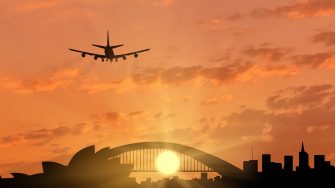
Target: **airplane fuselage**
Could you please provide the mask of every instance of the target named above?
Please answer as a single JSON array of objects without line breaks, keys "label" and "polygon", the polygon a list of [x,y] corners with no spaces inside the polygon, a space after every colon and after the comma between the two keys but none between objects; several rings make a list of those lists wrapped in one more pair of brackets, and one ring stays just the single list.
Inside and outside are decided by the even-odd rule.
[{"label": "airplane fuselage", "polygon": [[113,59],[113,58],[115,55],[113,49],[111,47],[107,46],[105,49],[105,54],[107,59]]}]

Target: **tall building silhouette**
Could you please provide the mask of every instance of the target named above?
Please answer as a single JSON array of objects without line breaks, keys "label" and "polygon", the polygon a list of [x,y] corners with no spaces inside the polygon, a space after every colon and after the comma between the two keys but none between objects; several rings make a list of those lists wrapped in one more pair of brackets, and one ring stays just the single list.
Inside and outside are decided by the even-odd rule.
[{"label": "tall building silhouette", "polygon": [[299,166],[297,167],[297,171],[304,172],[308,172],[310,170],[309,161],[309,156],[307,152],[305,150],[303,142],[302,141],[301,151],[299,153]]},{"label": "tall building silhouette", "polygon": [[243,169],[244,173],[249,174],[256,174],[258,171],[258,160],[250,160],[248,161],[244,161],[243,164]]},{"label": "tall building silhouette", "polygon": [[271,170],[271,154],[263,154],[262,157],[262,173],[269,173]]},{"label": "tall building silhouette", "polygon": [[314,155],[314,169],[317,170],[323,170],[325,166],[325,161],[326,163],[325,159],[325,155]]},{"label": "tall building silhouette", "polygon": [[293,172],[293,156],[284,156],[284,172],[289,173],[289,172]]}]

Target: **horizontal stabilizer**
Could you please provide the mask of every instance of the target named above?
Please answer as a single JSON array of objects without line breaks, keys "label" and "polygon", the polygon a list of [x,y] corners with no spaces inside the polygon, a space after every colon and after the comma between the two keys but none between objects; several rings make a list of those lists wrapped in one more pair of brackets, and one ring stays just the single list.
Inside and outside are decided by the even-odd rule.
[{"label": "horizontal stabilizer", "polygon": [[107,47],[105,46],[99,45],[93,44],[92,43],[93,46],[105,49]]},{"label": "horizontal stabilizer", "polygon": [[110,47],[112,48],[117,48],[123,46],[123,44],[119,44],[121,45],[116,45]]}]

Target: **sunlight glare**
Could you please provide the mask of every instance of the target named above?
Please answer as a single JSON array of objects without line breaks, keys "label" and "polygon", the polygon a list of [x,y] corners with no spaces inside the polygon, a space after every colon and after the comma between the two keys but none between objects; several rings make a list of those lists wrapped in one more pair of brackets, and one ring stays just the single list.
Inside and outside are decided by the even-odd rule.
[{"label": "sunlight glare", "polygon": [[156,164],[158,171],[162,173],[162,174],[169,175],[174,173],[178,171],[180,165],[180,161],[178,157],[175,152],[169,151],[165,151],[161,153],[160,153],[157,158],[156,160]]}]

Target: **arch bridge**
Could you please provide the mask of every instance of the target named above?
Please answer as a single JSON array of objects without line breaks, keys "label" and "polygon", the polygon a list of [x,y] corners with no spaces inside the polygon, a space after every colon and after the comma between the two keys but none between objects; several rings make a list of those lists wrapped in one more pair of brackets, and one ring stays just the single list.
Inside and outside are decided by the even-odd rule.
[{"label": "arch bridge", "polygon": [[154,172],[158,171],[155,162],[157,157],[160,153],[168,150],[176,153],[179,158],[180,162],[179,172],[216,172],[225,177],[237,178],[242,174],[242,170],[235,166],[229,163],[224,160],[205,152],[189,146],[174,143],[164,142],[140,142],[121,146],[109,149],[108,153],[109,153],[110,158],[119,158],[121,164],[132,164],[133,166],[132,172]]}]

